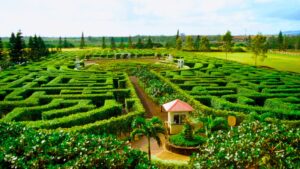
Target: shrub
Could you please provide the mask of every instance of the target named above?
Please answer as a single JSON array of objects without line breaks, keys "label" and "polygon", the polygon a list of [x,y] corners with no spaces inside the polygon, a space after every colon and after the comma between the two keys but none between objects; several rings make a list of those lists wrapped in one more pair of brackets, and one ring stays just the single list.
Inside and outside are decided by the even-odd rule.
[{"label": "shrub", "polygon": [[195,147],[200,145],[204,143],[205,143],[206,139],[205,139],[202,137],[198,135],[196,135],[190,139],[187,139],[183,133],[181,133],[174,135],[170,136],[169,141],[173,144],[178,146],[189,147]]},{"label": "shrub", "polygon": [[191,168],[187,163],[173,160],[162,160],[156,157],[153,157],[152,160],[152,164],[159,168],[160,169],[191,169]]},{"label": "shrub", "polygon": [[150,164],[145,153],[138,150],[132,149],[123,142],[118,140],[113,136],[103,136],[88,134],[82,134],[62,132],[47,132],[37,131],[19,124],[0,123],[0,168],[58,168],[71,168],[75,166],[79,168],[148,168]]},{"label": "shrub", "polygon": [[227,132],[220,131],[213,133],[207,141],[207,144],[203,144],[199,149],[200,153],[191,157],[190,165],[194,168],[241,168],[245,167],[254,168],[293,168],[300,165],[299,152],[300,154],[299,146],[300,128],[294,128],[290,129],[282,124],[275,124],[261,123],[257,121],[243,123],[239,126]]}]

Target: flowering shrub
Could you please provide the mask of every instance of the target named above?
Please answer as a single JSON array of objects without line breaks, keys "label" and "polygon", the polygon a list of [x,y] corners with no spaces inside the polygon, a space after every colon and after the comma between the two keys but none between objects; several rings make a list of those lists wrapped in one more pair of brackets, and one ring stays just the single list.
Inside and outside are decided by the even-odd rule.
[{"label": "flowering shrub", "polygon": [[299,168],[300,164],[300,151],[299,147],[300,143],[300,128],[289,129],[281,124],[273,124],[261,123],[257,121],[246,122],[235,128],[227,132],[219,131],[214,133],[208,138],[207,143],[200,147],[200,153],[192,157],[190,163],[195,168],[257,168],[255,167],[264,168]]},{"label": "flowering shrub", "polygon": [[145,153],[138,150],[131,149],[122,141],[117,140],[114,136],[101,136],[89,134],[84,134],[61,132],[51,132],[47,133],[35,130],[16,123],[11,124],[5,123],[0,123],[0,168],[148,168],[150,164]]}]

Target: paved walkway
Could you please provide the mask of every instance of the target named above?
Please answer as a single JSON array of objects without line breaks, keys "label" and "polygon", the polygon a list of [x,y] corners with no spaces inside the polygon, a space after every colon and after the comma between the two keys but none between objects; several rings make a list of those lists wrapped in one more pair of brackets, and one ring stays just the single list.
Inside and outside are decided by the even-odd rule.
[{"label": "paved walkway", "polygon": [[[163,122],[168,120],[167,119],[167,113],[165,112],[161,112],[161,107],[154,102],[145,92],[138,84],[138,80],[136,76],[131,76],[130,79],[133,84],[137,94],[141,101],[145,109],[147,118],[152,118],[150,117],[156,116],[160,118]],[[159,147],[155,140],[153,139],[149,140],[151,141],[151,154],[154,155],[159,158],[165,160],[173,160],[184,161],[186,162],[190,160],[189,156],[178,154],[171,152],[165,149],[164,145],[165,143],[165,137],[164,135],[160,135],[160,137],[162,141],[163,146]],[[134,148],[139,149],[143,151],[148,152],[148,146],[146,137],[142,137],[142,138],[136,141],[131,143],[131,146]]]}]

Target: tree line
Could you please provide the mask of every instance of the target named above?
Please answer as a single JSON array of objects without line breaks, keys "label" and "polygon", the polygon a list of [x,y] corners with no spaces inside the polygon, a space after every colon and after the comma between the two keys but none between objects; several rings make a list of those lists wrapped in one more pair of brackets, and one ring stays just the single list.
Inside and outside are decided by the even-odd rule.
[{"label": "tree line", "polygon": [[[228,31],[223,35],[212,36],[188,35],[180,34],[178,29],[176,36],[155,36],[113,37],[90,37],[85,38],[83,32],[79,41],[74,38],[69,38],[70,42],[65,39],[63,44],[60,36],[59,41],[59,48],[67,48],[76,46],[82,49],[82,48],[90,46],[115,49],[118,48],[122,49],[127,48],[145,49],[154,48],[158,48],[163,47],[168,49],[173,48],[178,50],[195,51],[223,51],[227,52],[234,51],[242,52],[250,48],[251,44],[251,39],[255,36],[242,36],[236,37],[232,36],[230,31]],[[287,50],[293,49],[297,50],[300,49],[300,36],[291,36],[283,35],[281,31],[278,36],[266,36],[266,41],[268,49]]]},{"label": "tree line", "polygon": [[0,40],[0,64],[1,68],[9,66],[13,64],[20,64],[25,63],[28,61],[36,61],[40,60],[42,56],[47,56],[50,54],[49,50],[46,46],[44,41],[41,37],[36,35],[32,36],[29,37],[28,44],[26,44],[23,36],[21,31],[16,32],[18,33],[12,33],[9,39],[8,46],[8,50],[4,50],[4,49],[1,37]]}]

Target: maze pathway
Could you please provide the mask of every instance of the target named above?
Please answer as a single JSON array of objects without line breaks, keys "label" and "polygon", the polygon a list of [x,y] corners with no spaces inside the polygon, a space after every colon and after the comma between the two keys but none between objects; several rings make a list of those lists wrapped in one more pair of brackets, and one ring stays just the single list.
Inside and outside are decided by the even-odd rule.
[{"label": "maze pathway", "polygon": [[0,72],[0,113],[1,117],[0,121],[7,122],[19,122],[31,127],[38,129],[55,130],[62,130],[74,132],[85,132],[98,134],[107,133],[114,133],[129,132],[131,121],[136,116],[144,114],[144,110],[126,73],[122,72],[100,71],[74,70],[74,60],[72,56],[65,59],[61,56],[38,63],[32,63],[28,65],[19,66]]}]

